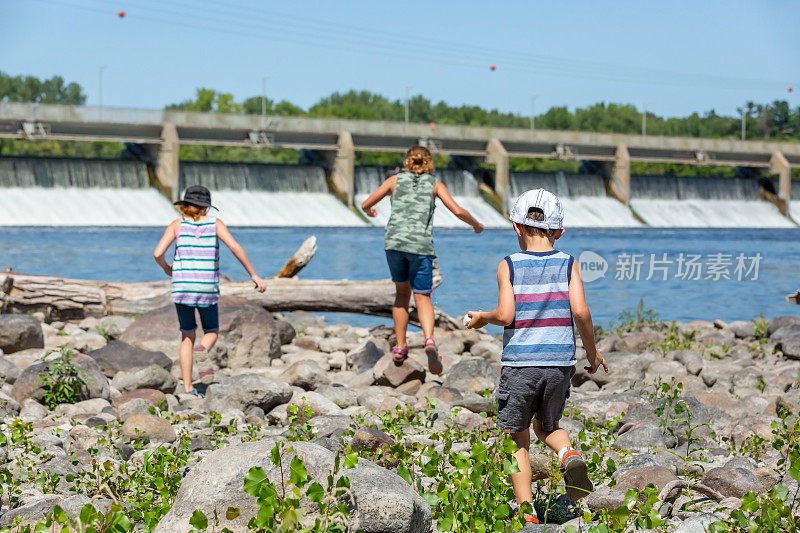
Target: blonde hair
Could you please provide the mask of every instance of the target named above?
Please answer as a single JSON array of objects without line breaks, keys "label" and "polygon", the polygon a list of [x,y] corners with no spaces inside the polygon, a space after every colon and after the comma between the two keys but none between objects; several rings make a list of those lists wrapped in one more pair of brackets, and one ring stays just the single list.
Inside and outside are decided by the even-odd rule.
[{"label": "blonde hair", "polygon": [[182,216],[190,218],[194,220],[204,215],[207,211],[209,207],[203,207],[188,203],[180,203],[180,211]]},{"label": "blonde hair", "polygon": [[433,174],[434,168],[433,157],[428,149],[419,145],[415,145],[408,150],[404,160],[404,170],[412,173],[416,175],[425,174]]}]

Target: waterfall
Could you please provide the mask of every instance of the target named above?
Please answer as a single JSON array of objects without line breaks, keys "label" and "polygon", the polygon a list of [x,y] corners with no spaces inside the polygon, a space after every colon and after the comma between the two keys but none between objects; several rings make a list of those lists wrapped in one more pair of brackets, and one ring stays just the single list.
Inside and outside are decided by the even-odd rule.
[{"label": "waterfall", "polygon": [[794,227],[791,221],[782,215],[773,204],[760,200],[758,181],[754,178],[710,176],[631,176],[631,208],[649,225],[659,227]]},{"label": "waterfall", "polygon": [[364,226],[363,221],[336,198],[329,194],[324,170],[316,166],[306,165],[259,163],[231,163],[185,161],[181,163],[180,190],[195,184],[204,185],[212,191],[212,202],[218,209],[218,216],[231,226]]},{"label": "waterfall", "polygon": [[559,172],[553,173],[513,172],[510,176],[510,188],[508,200],[509,210],[519,195],[531,189],[543,188],[558,196],[561,200],[564,208],[564,224],[566,228],[573,227],[634,227],[642,225],[635,218],[627,207],[615,199],[607,197],[603,176],[592,174],[579,174]]},{"label": "waterfall", "polygon": [[146,164],[138,161],[2,156],[0,160],[0,226],[166,226],[175,216],[175,211],[166,198],[150,186]]},{"label": "waterfall", "polygon": [[[448,190],[458,204],[469,211],[473,216],[487,227],[508,227],[509,223],[505,217],[499,213],[482,199],[477,180],[470,172],[456,169],[437,169],[434,175],[446,185]],[[357,207],[389,176],[397,170],[393,167],[369,166],[356,167],[355,174],[355,200]],[[454,215],[437,198],[434,216],[434,227],[447,227],[464,228],[469,227]],[[391,213],[391,200],[387,197],[375,206],[379,216],[371,220],[373,224],[381,226],[385,225]]]}]

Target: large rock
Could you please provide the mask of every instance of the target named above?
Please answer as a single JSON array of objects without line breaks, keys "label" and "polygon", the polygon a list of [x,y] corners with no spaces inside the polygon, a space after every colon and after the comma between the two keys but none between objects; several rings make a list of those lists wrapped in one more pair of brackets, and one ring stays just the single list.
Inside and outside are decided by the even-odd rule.
[{"label": "large rock", "polygon": [[496,387],[499,382],[500,367],[499,363],[480,358],[472,357],[462,359],[449,369],[443,383],[444,386],[454,388],[460,391],[468,389],[470,383],[474,378],[479,377],[488,379]]},{"label": "large rock", "polygon": [[[221,339],[228,348],[228,366],[234,368],[268,366],[270,359],[281,357],[280,336],[276,322],[272,315],[261,307],[241,298],[223,296],[219,301],[220,335]],[[147,350],[163,352],[173,358],[178,358],[180,339],[179,328],[174,306],[169,305],[143,315],[127,328],[120,340],[134,346]]]},{"label": "large rock", "polygon": [[107,377],[112,378],[119,372],[128,371],[153,365],[157,365],[168,371],[172,369],[173,361],[162,352],[145,350],[117,340],[112,340],[105,346],[97,350],[92,351],[87,354],[96,360],[101,370]]},{"label": "large rock", "polygon": [[121,432],[123,437],[129,440],[134,440],[147,439],[153,442],[166,442],[171,443],[176,440],[176,435],[174,430],[168,421],[158,416],[150,414],[134,414],[126,419]]},{"label": "large rock", "polygon": [[792,325],[800,325],[800,317],[794,316],[783,315],[771,319],[768,328],[768,334],[771,336],[779,329],[785,326]]},{"label": "large rock", "polygon": [[580,360],[576,366],[576,372],[573,376],[572,385],[579,386],[586,381],[591,380],[598,384],[601,388],[609,383],[623,380],[640,381],[644,379],[646,370],[655,360],[654,354],[650,353],[637,354],[616,351],[603,354],[610,368],[610,372],[606,373],[601,370],[589,375]]},{"label": "large rock", "polygon": [[275,406],[289,402],[292,398],[293,392],[291,387],[285,383],[278,383],[259,375],[251,374],[242,374],[228,379],[221,383],[211,385],[207,388],[205,403],[206,408],[220,413],[230,409],[238,409],[245,412],[252,407],[260,407],[264,412],[268,412]]},{"label": "large rock", "polygon": [[670,449],[675,447],[679,443],[674,436],[665,434],[658,425],[651,423],[644,423],[636,425],[631,429],[620,435],[615,439],[614,448],[636,452],[644,452],[652,448]]},{"label": "large rock", "polygon": [[376,385],[385,386],[398,387],[403,384],[415,380],[425,380],[425,370],[420,363],[409,357],[401,366],[396,366],[393,361],[391,354],[387,354],[376,364],[373,370]]},{"label": "large rock", "polygon": [[0,316],[0,351],[7,353],[11,353],[32,348],[44,348],[44,338],[41,323],[34,316],[15,314],[4,314]]},{"label": "large rock", "polygon": [[372,338],[364,341],[359,345],[347,354],[347,361],[348,367],[353,369],[358,373],[371,369],[389,350],[389,344],[384,339]]},{"label": "large rock", "polygon": [[[167,533],[190,530],[189,520],[193,512],[199,509],[210,517],[215,509],[221,514],[219,528],[225,527],[236,533],[248,531],[247,523],[257,510],[255,499],[246,494],[242,489],[245,476],[251,467],[262,467],[268,478],[280,488],[281,478],[280,469],[271,463],[270,456],[276,441],[270,438],[264,440],[227,446],[212,452],[190,470],[183,480],[172,507],[155,529],[155,533]],[[358,468],[339,471],[350,479],[350,495],[343,497],[350,510],[347,526],[349,531],[362,531],[366,533],[427,533],[431,526],[431,511],[429,505],[405,482],[397,474],[360,459]],[[304,463],[309,476],[325,486],[327,477],[333,469],[334,454],[321,446],[308,442],[295,442],[290,444],[293,451],[283,453],[282,464],[286,472],[293,457],[299,457]],[[314,514],[316,507],[303,493],[300,503],[301,511],[311,524],[318,515]],[[229,506],[241,509],[241,514],[231,522],[225,518],[225,511]]]},{"label": "large rock", "polygon": [[786,357],[792,359],[800,359],[800,322],[783,326],[772,333],[770,340],[776,343],[776,347],[783,352]]},{"label": "large rock", "polygon": [[727,466],[709,469],[705,474],[703,478],[703,484],[718,491],[725,496],[730,497],[742,498],[746,493],[751,492],[758,494],[764,492],[764,488],[758,477],[746,468]]},{"label": "large rock", "polygon": [[22,373],[22,369],[12,362],[4,357],[0,356],[0,382],[7,383],[13,385],[14,383]]},{"label": "large rock", "polygon": [[[82,354],[75,354],[71,361],[78,370],[79,378],[84,385],[76,396],[78,401],[94,398],[110,399],[110,390],[109,383],[106,377],[100,370],[94,359]],[[51,367],[55,361],[50,361],[32,365],[26,368],[15,382],[12,393],[13,397],[20,403],[29,397],[39,402],[43,400],[45,391],[43,385],[41,376],[52,372]]]},{"label": "large rock", "polygon": [[310,327],[315,327],[324,328],[326,325],[325,318],[307,311],[293,311],[284,315],[283,319],[291,324],[299,333]]},{"label": "large rock", "polygon": [[330,384],[330,379],[325,371],[313,360],[301,360],[291,365],[281,374],[280,379],[290,384],[290,385],[299,387],[305,390],[314,390],[323,385]]},{"label": "large rock", "polygon": [[170,393],[174,392],[177,384],[176,378],[169,372],[162,367],[157,365],[151,365],[147,367],[118,372],[111,381],[111,386],[122,392],[126,392],[138,389],[154,389],[166,393]]},{"label": "large rock", "polygon": [[637,489],[641,491],[649,484],[653,484],[659,491],[668,483],[678,479],[670,468],[662,466],[648,466],[630,470],[619,476],[615,488],[623,493],[633,488]]}]

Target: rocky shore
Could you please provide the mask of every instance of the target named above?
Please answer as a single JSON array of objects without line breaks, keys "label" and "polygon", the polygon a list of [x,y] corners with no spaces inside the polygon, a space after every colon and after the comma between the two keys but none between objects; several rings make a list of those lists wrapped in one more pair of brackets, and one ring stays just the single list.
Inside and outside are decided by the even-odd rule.
[{"label": "rocky shore", "polygon": [[[474,517],[494,497],[494,520],[508,524],[509,487],[478,468],[483,464],[503,468],[504,437],[494,429],[492,392],[498,383],[501,340],[482,331],[436,331],[446,373],[439,377],[428,373],[421,335],[410,335],[410,357],[401,368],[391,363],[392,329],[385,326],[369,329],[327,324],[323,318],[306,312],[273,314],[242,299],[222,298],[220,341],[194,368],[214,371],[195,382],[206,398],[184,395],[177,360],[179,338],[175,311],[169,306],[137,317],[112,316],[46,324],[40,315],[0,314],[0,477],[3,481],[0,530],[50,521],[118,520],[122,531],[249,531],[270,513],[276,520],[296,494],[296,515],[308,525],[338,524],[347,531],[388,532],[468,531],[454,495],[471,483]],[[799,446],[796,421],[800,396],[800,316],[731,323],[717,322],[664,323],[638,316],[597,336],[611,373],[586,374],[582,349],[563,425],[586,458],[597,490],[576,505],[566,500],[554,458],[539,446],[531,449],[537,510],[548,517],[547,530],[590,529],[624,506],[629,489],[639,490],[640,505],[628,505],[631,530],[638,514],[661,522],[652,527],[685,533],[705,530],[712,522],[729,520],[752,497],[783,496],[782,503],[797,513],[798,484],[790,463]],[[264,478],[284,496],[270,499]],[[543,531],[545,526],[528,526],[525,531]]]}]

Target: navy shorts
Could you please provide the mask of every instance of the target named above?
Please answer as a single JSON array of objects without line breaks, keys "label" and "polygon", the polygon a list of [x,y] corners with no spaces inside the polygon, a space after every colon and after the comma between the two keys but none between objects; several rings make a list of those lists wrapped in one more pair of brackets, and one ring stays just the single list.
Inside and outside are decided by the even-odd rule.
[{"label": "navy shorts", "polygon": [[179,323],[180,331],[184,333],[191,333],[197,330],[197,324],[195,314],[195,309],[199,314],[202,327],[204,333],[209,333],[219,331],[219,325],[218,304],[204,307],[196,307],[178,303],[175,303]]},{"label": "navy shorts", "polygon": [[385,250],[387,260],[391,274],[392,281],[397,284],[410,283],[413,292],[421,294],[431,294],[433,287],[432,273],[433,269],[433,255],[423,255],[393,250]]}]

